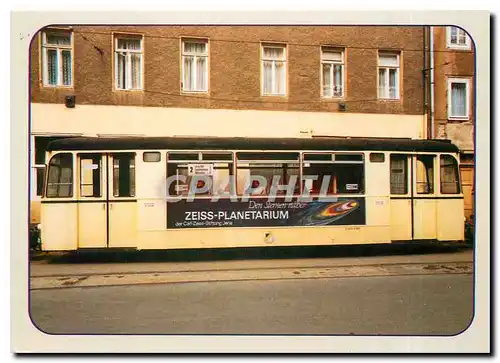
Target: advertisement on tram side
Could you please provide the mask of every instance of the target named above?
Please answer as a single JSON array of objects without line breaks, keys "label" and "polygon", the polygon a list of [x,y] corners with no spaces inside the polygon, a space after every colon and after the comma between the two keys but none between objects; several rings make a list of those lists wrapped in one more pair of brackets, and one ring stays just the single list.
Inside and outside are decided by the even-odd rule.
[{"label": "advertisement on tram side", "polygon": [[167,228],[199,228],[222,227],[263,227],[294,226],[324,226],[347,225],[366,225],[365,200],[361,197],[339,197],[337,198],[330,198],[326,201],[320,198],[310,201],[302,202],[299,197],[287,202],[284,198],[277,198],[274,202],[264,198],[252,198],[245,200],[232,201],[231,199],[223,199],[213,202],[209,199],[197,199],[191,202],[185,199],[172,203],[168,203],[167,212]]}]

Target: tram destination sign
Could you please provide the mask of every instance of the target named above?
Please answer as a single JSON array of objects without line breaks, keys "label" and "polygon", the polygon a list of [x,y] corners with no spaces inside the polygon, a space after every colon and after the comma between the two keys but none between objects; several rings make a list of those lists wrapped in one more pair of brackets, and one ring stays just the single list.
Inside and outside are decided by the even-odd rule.
[{"label": "tram destination sign", "polygon": [[261,227],[284,226],[322,226],[345,225],[366,225],[364,198],[354,197],[356,198],[340,197],[338,198],[331,198],[327,201],[321,200],[301,201],[296,198],[290,202],[280,198],[272,201],[262,198],[252,198],[247,201],[232,201],[228,199],[221,199],[216,202],[212,202],[208,199],[199,199],[189,202],[185,199],[172,203],[167,203],[167,228],[200,228],[223,227]]}]

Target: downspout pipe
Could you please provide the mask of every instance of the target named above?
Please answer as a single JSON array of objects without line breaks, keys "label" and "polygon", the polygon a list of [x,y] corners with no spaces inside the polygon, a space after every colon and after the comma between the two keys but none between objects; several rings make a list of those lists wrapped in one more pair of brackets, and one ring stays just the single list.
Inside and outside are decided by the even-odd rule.
[{"label": "downspout pipe", "polygon": [[435,122],[434,107],[435,109],[434,98],[435,87],[434,84],[434,43],[433,26],[430,26],[430,35],[429,44],[430,52],[429,50],[430,56],[430,113],[430,133],[427,138],[434,139],[435,137],[435,128],[434,126]]}]

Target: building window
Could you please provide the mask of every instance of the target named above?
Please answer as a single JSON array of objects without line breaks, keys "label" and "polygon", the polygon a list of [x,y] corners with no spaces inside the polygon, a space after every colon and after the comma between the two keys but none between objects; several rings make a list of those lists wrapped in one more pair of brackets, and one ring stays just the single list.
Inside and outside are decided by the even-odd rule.
[{"label": "building window", "polygon": [[115,36],[115,88],[121,90],[139,90],[143,88],[143,81],[142,77],[143,69],[143,42],[142,37],[122,36]]},{"label": "building window", "polygon": [[182,40],[182,91],[187,92],[208,92],[208,41],[192,40]]},{"label": "building window", "polygon": [[321,66],[322,88],[322,97],[343,97],[344,81],[344,53],[343,51],[326,47],[321,47]]},{"label": "building window", "polygon": [[378,97],[382,99],[400,99],[399,84],[400,56],[399,54],[383,52],[379,52],[378,61]]},{"label": "building window", "polygon": [[261,66],[262,72],[262,95],[273,95],[286,96],[286,46],[280,45],[262,45],[262,62]]},{"label": "building window", "polygon": [[470,39],[464,30],[457,27],[447,27],[447,45],[449,48],[466,49],[470,49]]},{"label": "building window", "polygon": [[470,88],[468,79],[448,79],[448,119],[455,119],[468,120],[469,118]]},{"label": "building window", "polygon": [[47,86],[72,87],[72,55],[73,51],[72,46],[72,32],[56,31],[47,31],[42,33],[42,69],[43,85]]}]

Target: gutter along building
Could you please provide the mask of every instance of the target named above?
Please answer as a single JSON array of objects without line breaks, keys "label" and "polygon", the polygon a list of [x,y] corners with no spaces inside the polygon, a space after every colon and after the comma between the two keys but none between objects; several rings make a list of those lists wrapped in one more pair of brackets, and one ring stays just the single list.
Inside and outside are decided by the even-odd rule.
[{"label": "gutter along building", "polygon": [[[400,138],[424,139],[430,137],[428,106],[428,73],[423,71],[430,66],[428,28],[421,27],[357,26],[56,26],[42,29],[31,42],[30,80],[31,84],[31,220],[36,223],[39,218],[38,204],[42,190],[46,147],[55,138],[78,136],[148,136],[310,138],[322,136]],[[443,135],[438,107],[437,69],[436,73],[434,136],[454,135],[452,123]]]}]

